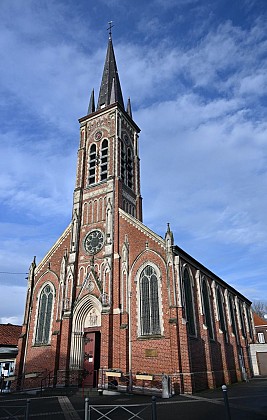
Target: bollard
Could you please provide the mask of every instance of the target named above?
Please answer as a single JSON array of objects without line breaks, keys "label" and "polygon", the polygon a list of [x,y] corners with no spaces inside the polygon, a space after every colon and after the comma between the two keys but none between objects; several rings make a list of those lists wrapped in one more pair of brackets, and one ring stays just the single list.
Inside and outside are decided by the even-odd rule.
[{"label": "bollard", "polygon": [[84,419],[87,420],[88,420],[89,417],[88,416],[89,403],[89,399],[87,396],[85,399],[85,414]]},{"label": "bollard", "polygon": [[227,390],[227,386],[225,385],[223,385],[222,388],[224,401],[226,413],[226,420],[231,420],[231,417],[229,404]]},{"label": "bollard", "polygon": [[26,404],[25,416],[25,420],[29,420],[29,413],[30,405],[30,401],[31,400],[27,399]]},{"label": "bollard", "polygon": [[154,396],[152,396],[152,420],[157,420],[157,414],[156,401],[156,397]]},{"label": "bollard", "polygon": [[170,397],[169,390],[169,379],[168,375],[162,374],[162,398],[168,398]]}]

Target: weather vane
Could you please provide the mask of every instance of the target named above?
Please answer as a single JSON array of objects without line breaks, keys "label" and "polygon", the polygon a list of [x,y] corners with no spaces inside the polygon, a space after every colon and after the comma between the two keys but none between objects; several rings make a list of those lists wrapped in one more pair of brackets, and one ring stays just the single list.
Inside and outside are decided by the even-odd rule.
[{"label": "weather vane", "polygon": [[112,37],[112,27],[115,25],[111,24],[114,22],[112,21],[110,21],[109,23],[108,21],[109,27],[106,29],[109,30],[109,39],[113,38]]}]

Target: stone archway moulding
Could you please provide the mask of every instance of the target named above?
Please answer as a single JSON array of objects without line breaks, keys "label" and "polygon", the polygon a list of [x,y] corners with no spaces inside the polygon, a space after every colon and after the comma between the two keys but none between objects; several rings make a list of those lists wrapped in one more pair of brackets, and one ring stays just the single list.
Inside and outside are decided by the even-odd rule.
[{"label": "stone archway moulding", "polygon": [[97,322],[94,326],[101,327],[101,317],[102,305],[96,297],[92,295],[86,295],[75,305],[73,313],[73,324],[71,342],[70,368],[71,369],[83,369],[83,342],[84,328],[88,326],[86,324],[90,311],[94,311],[97,317]]}]

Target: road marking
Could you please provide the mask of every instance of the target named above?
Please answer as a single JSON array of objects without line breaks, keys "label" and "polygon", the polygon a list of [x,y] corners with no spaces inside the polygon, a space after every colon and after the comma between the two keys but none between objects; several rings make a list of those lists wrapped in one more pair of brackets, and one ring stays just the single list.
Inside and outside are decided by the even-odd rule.
[{"label": "road marking", "polygon": [[205,398],[207,397],[202,397],[194,395],[187,395],[185,394],[182,396],[192,400],[199,401],[207,402],[220,405],[224,405],[224,402],[222,400],[214,398],[215,399]]},{"label": "road marking", "polygon": [[64,396],[58,396],[58,400],[63,412],[64,416],[66,420],[80,420],[80,416],[77,413],[73,406],[68,397]]}]

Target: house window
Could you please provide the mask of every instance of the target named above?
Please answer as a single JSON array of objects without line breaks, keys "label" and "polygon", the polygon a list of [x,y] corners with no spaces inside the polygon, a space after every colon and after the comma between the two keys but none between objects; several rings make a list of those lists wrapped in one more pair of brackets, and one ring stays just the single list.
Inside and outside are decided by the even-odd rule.
[{"label": "house window", "polygon": [[161,334],[159,314],[159,306],[158,283],[158,278],[155,270],[152,266],[148,265],[142,270],[140,277],[140,324],[141,336],[146,336],[157,335]]},{"label": "house window", "polygon": [[223,333],[226,333],[226,330],[225,315],[223,303],[221,290],[220,290],[218,286],[217,291],[217,302],[218,306],[219,320],[220,328]]},{"label": "house window", "polygon": [[209,336],[212,340],[214,337],[212,321],[211,307],[210,300],[209,292],[208,288],[207,281],[206,279],[203,279],[202,284],[202,288],[203,306],[205,319],[205,323],[208,329]]},{"label": "house window", "polygon": [[96,145],[94,144],[92,144],[90,148],[89,159],[89,185],[94,184],[96,181],[96,164],[97,160],[96,151]]},{"label": "house window", "polygon": [[183,279],[184,299],[185,311],[186,319],[188,323],[188,331],[190,335],[196,335],[195,318],[194,314],[193,299],[192,286],[190,277],[189,272],[187,268],[185,268],[183,275]]},{"label": "house window", "polygon": [[107,179],[108,169],[108,142],[105,138],[102,143],[101,150],[101,181],[105,180]]},{"label": "house window", "polygon": [[258,334],[258,342],[262,344],[266,343],[265,342],[265,340],[264,333],[260,332]]},{"label": "house window", "polygon": [[51,286],[47,284],[42,290],[40,294],[39,302],[38,315],[36,333],[35,340],[35,344],[40,345],[45,345],[49,343],[50,339],[50,334],[52,314],[53,294]]}]

